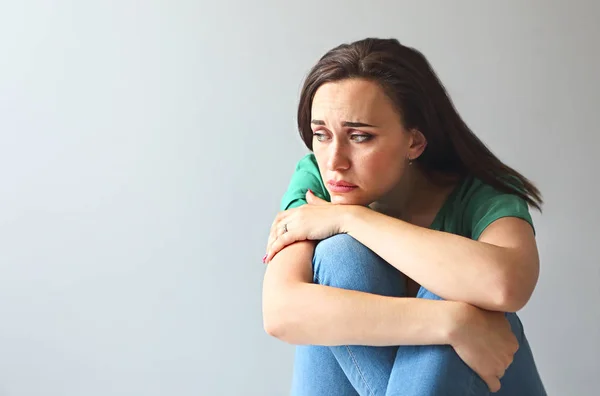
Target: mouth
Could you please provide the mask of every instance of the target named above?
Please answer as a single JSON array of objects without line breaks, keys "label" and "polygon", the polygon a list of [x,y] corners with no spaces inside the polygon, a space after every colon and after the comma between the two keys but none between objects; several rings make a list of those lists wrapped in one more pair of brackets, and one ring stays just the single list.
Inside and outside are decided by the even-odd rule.
[{"label": "mouth", "polygon": [[345,193],[350,192],[357,188],[357,186],[347,182],[331,180],[327,182],[327,185],[330,191],[337,193]]}]

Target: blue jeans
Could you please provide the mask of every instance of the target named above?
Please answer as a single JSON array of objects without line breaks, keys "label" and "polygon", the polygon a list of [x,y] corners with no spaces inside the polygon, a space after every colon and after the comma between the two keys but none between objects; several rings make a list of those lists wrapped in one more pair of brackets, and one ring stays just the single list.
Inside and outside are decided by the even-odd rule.
[{"label": "blue jeans", "polygon": [[[480,377],[466,365],[449,345],[431,345],[378,347],[354,345],[336,346],[299,345],[296,349],[291,394],[295,396],[395,395],[410,396],[477,396],[490,394],[488,387]],[[322,241],[316,246],[313,262],[314,282],[319,284],[389,296],[401,297],[406,296],[405,276],[355,239],[345,234],[339,234]],[[526,396],[541,396],[546,394],[520,321],[516,313],[508,313],[507,317],[519,342],[519,349],[501,381],[502,389],[495,395]],[[421,287],[417,297],[438,300],[442,299]]]}]

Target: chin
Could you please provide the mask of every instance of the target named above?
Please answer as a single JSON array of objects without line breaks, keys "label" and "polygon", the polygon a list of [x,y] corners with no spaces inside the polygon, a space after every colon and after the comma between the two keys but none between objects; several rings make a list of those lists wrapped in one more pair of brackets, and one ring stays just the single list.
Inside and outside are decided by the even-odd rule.
[{"label": "chin", "polygon": [[356,196],[352,196],[352,194],[331,194],[330,192],[331,203],[333,204],[348,205],[365,205],[360,198]]}]

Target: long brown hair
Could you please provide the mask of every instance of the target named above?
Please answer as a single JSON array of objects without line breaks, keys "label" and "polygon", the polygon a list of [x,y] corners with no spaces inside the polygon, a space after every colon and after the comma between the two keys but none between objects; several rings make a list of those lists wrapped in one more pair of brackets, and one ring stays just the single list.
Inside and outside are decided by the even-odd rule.
[{"label": "long brown hair", "polygon": [[312,151],[311,109],[314,94],[322,84],[350,78],[364,78],[378,83],[393,102],[406,128],[419,130],[428,141],[424,152],[414,161],[427,173],[457,174],[461,176],[472,175],[501,191],[518,195],[540,211],[543,200],[539,191],[530,180],[498,159],[472,131],[457,112],[446,90],[426,58],[418,50],[403,45],[396,39],[367,38],[348,44],[342,44],[328,51],[310,71],[304,83],[298,108],[298,128],[304,143]]}]

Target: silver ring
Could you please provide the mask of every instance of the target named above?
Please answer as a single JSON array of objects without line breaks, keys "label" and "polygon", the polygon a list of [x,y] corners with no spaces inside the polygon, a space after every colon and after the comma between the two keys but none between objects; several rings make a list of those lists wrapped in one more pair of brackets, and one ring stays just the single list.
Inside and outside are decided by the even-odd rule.
[{"label": "silver ring", "polygon": [[283,233],[287,233],[288,231],[287,224],[284,224],[283,231]]}]

